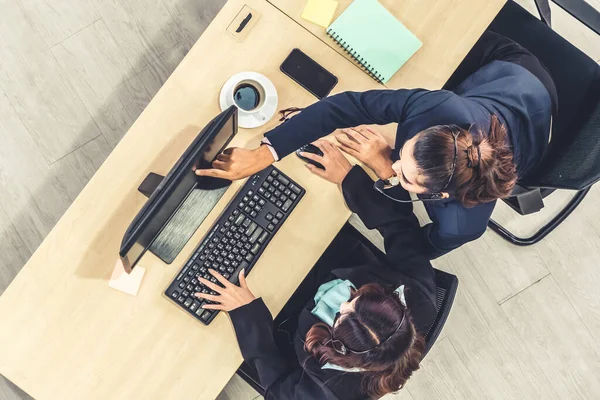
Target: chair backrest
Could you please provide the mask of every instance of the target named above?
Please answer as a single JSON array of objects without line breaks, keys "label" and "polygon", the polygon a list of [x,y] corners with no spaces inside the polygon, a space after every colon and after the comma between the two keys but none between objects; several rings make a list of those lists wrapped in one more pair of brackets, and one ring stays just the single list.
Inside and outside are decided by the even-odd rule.
[{"label": "chair backrest", "polygon": [[[437,314],[432,324],[429,328],[425,337],[426,348],[423,357],[429,352],[442,330],[451,309],[458,286],[458,278],[454,275],[440,270],[434,269],[437,289],[436,290],[436,308]],[[340,233],[341,235],[345,232],[352,235],[363,244],[384,263],[387,262],[385,254],[355,228],[347,222]]]},{"label": "chair backrest", "polygon": [[[512,0],[508,1],[488,28],[515,41],[535,55],[547,69],[552,77],[557,89],[558,99],[558,112],[553,121],[552,141],[544,160],[534,173],[522,179],[520,183],[530,187],[559,188],[579,190],[586,188],[600,178],[600,163],[596,161],[600,152],[600,130],[598,130],[598,104],[600,100],[600,67],[597,63]],[[583,147],[590,150],[582,152]]]},{"label": "chair backrest", "polygon": [[[437,288],[436,297],[436,308],[437,312],[436,317],[425,337],[426,347],[423,357],[427,354],[440,334],[449,314],[458,286],[458,279],[456,276],[440,270],[434,269]],[[236,373],[259,393],[264,396],[265,391],[261,384],[256,371],[252,366],[244,361]],[[346,223],[339,234],[348,234],[353,236],[367,247],[381,260],[385,260],[385,254],[380,250],[349,223]]]}]

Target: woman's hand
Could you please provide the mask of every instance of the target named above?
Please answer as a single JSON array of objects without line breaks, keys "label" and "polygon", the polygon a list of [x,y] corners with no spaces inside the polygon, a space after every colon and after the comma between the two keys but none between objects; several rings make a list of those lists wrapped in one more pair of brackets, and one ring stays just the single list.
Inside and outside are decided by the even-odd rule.
[{"label": "woman's hand", "polygon": [[353,167],[337,147],[331,143],[325,140],[319,140],[313,143],[316,146],[323,152],[323,157],[311,153],[301,152],[301,156],[308,158],[321,164],[326,168],[323,170],[311,164],[306,164],[306,167],[314,174],[336,184],[341,184],[348,173]]},{"label": "woman's hand", "polygon": [[391,159],[391,149],[382,134],[370,128],[358,127],[341,130],[342,134],[336,135],[335,139],[339,142],[339,147],[345,152],[359,160],[371,169],[382,179],[387,179],[395,173],[391,167],[393,163]]},{"label": "woman's hand", "polygon": [[240,286],[235,285],[221,275],[213,269],[209,269],[209,273],[213,275],[222,285],[222,287],[203,278],[197,278],[203,285],[218,293],[218,295],[213,295],[201,293],[195,293],[196,297],[214,302],[219,304],[204,304],[202,308],[207,309],[229,311],[236,309],[250,303],[256,298],[249,289],[246,283],[244,270],[240,271],[239,276],[239,280]]},{"label": "woman's hand", "polygon": [[228,148],[218,155],[215,161],[212,162],[213,169],[199,169],[195,171],[196,175],[213,177],[231,180],[238,180],[252,175],[262,170],[272,164],[275,160],[271,152],[266,145],[264,145],[252,150],[241,148]]}]

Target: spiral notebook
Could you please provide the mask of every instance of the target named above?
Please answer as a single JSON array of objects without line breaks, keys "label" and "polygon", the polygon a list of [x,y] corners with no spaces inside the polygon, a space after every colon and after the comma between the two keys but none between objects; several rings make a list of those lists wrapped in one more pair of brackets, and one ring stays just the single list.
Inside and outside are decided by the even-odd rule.
[{"label": "spiral notebook", "polygon": [[355,0],[327,29],[327,34],[331,37],[362,66],[364,70],[379,82],[385,84],[422,45],[422,42],[376,0]]}]

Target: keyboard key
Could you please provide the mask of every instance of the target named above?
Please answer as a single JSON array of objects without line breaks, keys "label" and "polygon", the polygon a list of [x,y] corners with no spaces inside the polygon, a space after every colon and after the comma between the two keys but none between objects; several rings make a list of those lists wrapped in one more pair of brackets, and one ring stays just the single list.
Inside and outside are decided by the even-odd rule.
[{"label": "keyboard key", "polygon": [[260,244],[264,244],[267,238],[268,238],[268,234],[267,231],[263,231],[263,232],[258,241]]},{"label": "keyboard key", "polygon": [[252,248],[252,244],[250,243],[246,243],[245,242],[244,247],[246,250],[250,250]]},{"label": "keyboard key", "polygon": [[199,308],[201,303],[199,301],[195,301],[189,306],[190,311],[194,312]]},{"label": "keyboard key", "polygon": [[295,185],[293,184],[292,184],[288,187],[297,195],[299,195],[301,193],[301,189]]},{"label": "keyboard key", "polygon": [[254,207],[254,211],[259,212],[261,211],[262,207],[261,205],[257,205]]},{"label": "keyboard key", "polygon": [[235,209],[232,211],[232,215],[237,216],[240,212],[240,210],[239,209]]},{"label": "keyboard key", "polygon": [[248,206],[247,205],[244,209],[244,212],[248,213],[248,214],[253,210]]},{"label": "keyboard key", "polygon": [[249,207],[255,207],[256,203],[255,201],[251,200],[248,204]]},{"label": "keyboard key", "polygon": [[275,225],[271,224],[270,223],[267,227],[268,230],[272,232],[275,228]]},{"label": "keyboard key", "polygon": [[187,283],[189,282],[191,278],[190,277],[186,275],[183,279],[184,282]]},{"label": "keyboard key", "polygon": [[253,196],[254,192],[251,190],[250,189],[247,193],[247,194],[249,197]]},{"label": "keyboard key", "polygon": [[204,310],[200,307],[196,310],[195,314],[200,317],[205,310]]},{"label": "keyboard key", "polygon": [[290,189],[286,189],[285,188],[284,193],[286,196],[290,196],[291,195],[291,191]]},{"label": "keyboard key", "polygon": [[241,201],[238,205],[238,208],[243,209],[246,205],[246,203],[242,202]]},{"label": "keyboard key", "polygon": [[262,187],[261,186],[258,190],[258,191],[260,194],[264,194],[265,193],[265,189]]},{"label": "keyboard key", "polygon": [[275,204],[277,207],[282,208],[283,204],[281,201],[276,201]]},{"label": "keyboard key", "polygon": [[223,272],[222,275],[224,278],[228,279],[232,276],[227,272]]},{"label": "keyboard key", "polygon": [[[266,181],[270,183],[271,182],[273,182],[274,178],[270,175],[266,178]],[[265,185],[264,183],[263,185]]]},{"label": "keyboard key", "polygon": [[279,199],[281,199],[279,200],[285,203],[288,199],[289,198],[285,195],[281,195]]},{"label": "keyboard key", "polygon": [[191,298],[187,298],[184,303],[184,305],[187,309],[188,308],[193,304],[193,299]]},{"label": "keyboard key", "polygon": [[188,284],[186,287],[189,292],[194,292],[195,290],[193,285],[192,284]]},{"label": "keyboard key", "polygon": [[269,221],[271,221],[273,219],[273,215],[271,213],[267,213],[266,217],[265,218]]},{"label": "keyboard key", "polygon": [[246,228],[252,223],[251,219],[246,219],[242,224],[243,227]]},{"label": "keyboard key", "polygon": [[197,285],[194,289],[194,293],[196,293],[201,292],[201,291],[203,287],[203,286],[199,284],[200,285]]},{"label": "keyboard key", "polygon": [[266,203],[267,202],[263,199],[259,199],[259,204],[260,206],[264,206]]},{"label": "keyboard key", "polygon": [[279,174],[277,177],[277,180],[282,183],[282,184],[287,186],[290,182],[288,179],[283,176],[284,175]]},{"label": "keyboard key", "polygon": [[189,297],[190,294],[191,293],[186,290],[185,289],[182,293],[182,296],[186,298]]},{"label": "keyboard key", "polygon": [[199,272],[203,274],[207,272],[208,271],[206,267],[205,266],[201,266],[199,270]]},{"label": "keyboard key", "polygon": [[297,195],[293,193],[290,195],[290,199],[295,200],[297,199]]},{"label": "keyboard key", "polygon": [[252,248],[250,251],[252,251],[250,252],[256,255],[259,252],[261,247],[259,243],[256,243]]},{"label": "keyboard key", "polygon": [[184,296],[179,296],[177,300],[180,303],[184,303],[186,299]]},{"label": "keyboard key", "polygon": [[276,225],[279,224],[280,220],[276,218],[274,218],[272,222],[275,226]]},{"label": "keyboard key", "polygon": [[278,211],[276,214],[276,216],[278,219],[282,219],[284,216],[284,214],[283,213]]},{"label": "keyboard key", "polygon": [[248,253],[245,258],[245,259],[247,262],[251,262],[253,260],[254,256],[252,253]]},{"label": "keyboard key", "polygon": [[226,271],[226,267],[225,265],[221,265],[220,267],[219,265],[218,271],[220,272],[224,272]]},{"label": "keyboard key", "polygon": [[236,269],[232,267],[228,267],[227,270],[228,273],[233,273],[235,270]]},{"label": "keyboard key", "polygon": [[255,194],[252,198],[253,201],[257,202],[259,201],[259,197],[256,195]]},{"label": "keyboard key", "polygon": [[247,196],[245,196],[242,201],[244,202],[248,202],[249,201],[249,197]]},{"label": "keyboard key", "polygon": [[294,202],[290,199],[291,200],[287,200],[283,205],[282,210],[284,211],[288,211],[288,210],[291,206],[293,203]]},{"label": "keyboard key", "polygon": [[270,175],[276,177],[278,175],[278,171],[274,169],[274,171],[273,169],[270,173]]},{"label": "keyboard key", "polygon": [[252,211],[250,214],[252,218],[256,218],[258,215],[259,214],[255,211]]},{"label": "keyboard key", "polygon": [[246,217],[242,214],[239,214],[235,221],[234,220],[234,225],[238,226],[244,222],[245,218]]},{"label": "keyboard key", "polygon": [[245,233],[245,235],[250,236],[252,235],[258,226],[255,222],[252,222],[248,228]]},{"label": "keyboard key", "polygon": [[279,188],[280,184],[278,181],[274,181],[272,184],[275,188]]},{"label": "keyboard key", "polygon": [[203,314],[202,314],[200,318],[204,321],[208,321],[208,320],[212,314],[211,313],[210,311],[206,310],[205,310]]},{"label": "keyboard key", "polygon": [[171,294],[171,297],[175,299],[179,296],[179,292],[175,291]]},{"label": "keyboard key", "polygon": [[186,285],[186,283],[184,282],[180,282],[178,286],[180,289],[184,289]]},{"label": "keyboard key", "polygon": [[268,192],[272,193],[275,192],[276,188],[272,186],[269,186],[268,191]]},{"label": "keyboard key", "polygon": [[249,240],[250,243],[255,243],[256,241],[260,236],[263,232],[263,229],[260,227],[258,227],[252,235]]},{"label": "keyboard key", "polygon": [[282,195],[281,191],[277,190],[273,193],[274,196],[278,198]]},{"label": "keyboard key", "polygon": [[264,196],[266,199],[270,199],[271,196],[269,192],[266,192],[264,195]]},{"label": "keyboard key", "polygon": [[271,183],[273,179],[271,178],[272,179],[268,182],[266,182],[266,181],[262,183],[261,187],[268,188],[270,186],[269,183],[270,181]]}]

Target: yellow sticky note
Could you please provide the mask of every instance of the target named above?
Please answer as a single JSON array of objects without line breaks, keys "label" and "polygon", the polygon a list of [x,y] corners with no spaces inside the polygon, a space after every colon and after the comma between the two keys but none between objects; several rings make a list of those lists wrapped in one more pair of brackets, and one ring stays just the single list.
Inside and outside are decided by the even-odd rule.
[{"label": "yellow sticky note", "polygon": [[109,287],[123,292],[135,296],[137,295],[138,291],[145,273],[145,269],[137,265],[132,271],[131,274],[127,274],[120,259],[116,263],[111,277],[109,283]]},{"label": "yellow sticky note", "polygon": [[316,24],[326,28],[330,25],[332,19],[336,9],[339,4],[337,0],[308,0],[308,1],[301,16],[305,19]]}]

